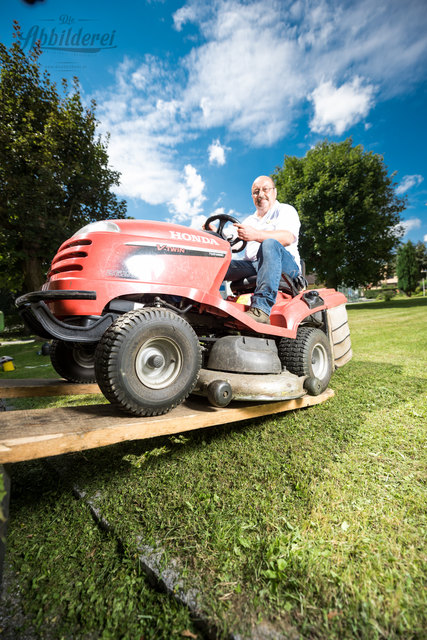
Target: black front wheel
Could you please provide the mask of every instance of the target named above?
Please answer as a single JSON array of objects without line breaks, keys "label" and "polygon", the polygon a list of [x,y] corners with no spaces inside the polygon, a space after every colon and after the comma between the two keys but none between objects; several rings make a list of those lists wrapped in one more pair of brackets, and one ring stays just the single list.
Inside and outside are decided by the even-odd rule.
[{"label": "black front wheel", "polygon": [[330,343],[325,333],[319,329],[311,327],[300,327],[298,331],[295,339],[287,338],[282,338],[279,343],[279,356],[283,365],[292,373],[299,376],[306,376],[310,379],[316,379],[316,385],[307,385],[310,395],[316,395],[323,392],[327,387],[332,374],[332,359]]},{"label": "black front wheel", "polygon": [[96,379],[105,397],[113,404],[128,413],[141,416],[150,416],[163,414],[184,401],[191,392],[196,382],[201,365],[201,352],[197,336],[191,326],[183,318],[168,310],[157,308],[145,308],[128,312],[115,321],[107,330],[98,345],[95,358]]},{"label": "black front wheel", "polygon": [[92,383],[96,382],[94,362],[95,349],[96,345],[76,344],[54,339],[51,343],[49,351],[52,365],[56,372],[61,376],[71,382],[82,383]]}]

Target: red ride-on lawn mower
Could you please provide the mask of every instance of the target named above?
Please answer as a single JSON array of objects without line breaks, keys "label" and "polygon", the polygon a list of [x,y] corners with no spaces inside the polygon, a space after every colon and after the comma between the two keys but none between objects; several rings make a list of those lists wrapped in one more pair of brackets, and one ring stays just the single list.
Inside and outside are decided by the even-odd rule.
[{"label": "red ride-on lawn mower", "polygon": [[89,224],[63,243],[52,262],[47,281],[41,290],[21,296],[16,303],[27,325],[38,335],[51,340],[51,361],[57,373],[72,382],[97,382],[105,397],[114,405],[131,414],[149,416],[165,413],[185,400],[190,393],[207,396],[212,405],[225,406],[232,400],[284,400],[319,394],[326,389],[334,369],[348,362],[352,354],[344,296],[332,289],[301,290],[301,281],[282,280],[269,325],[260,324],[246,315],[255,282],[242,281],[233,283],[231,295],[221,294],[221,286],[233,253],[243,249],[243,241],[230,237],[227,226],[237,220],[224,214],[208,218],[206,225],[217,222],[217,231],[199,231],[170,223],[130,220],[109,220]]}]

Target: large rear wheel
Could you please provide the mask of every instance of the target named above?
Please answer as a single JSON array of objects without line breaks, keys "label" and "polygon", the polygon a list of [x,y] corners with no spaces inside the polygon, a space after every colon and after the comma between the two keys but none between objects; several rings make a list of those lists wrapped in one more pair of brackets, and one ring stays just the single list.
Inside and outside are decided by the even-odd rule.
[{"label": "large rear wheel", "polygon": [[61,376],[71,382],[82,383],[92,383],[96,382],[94,363],[94,357],[96,345],[92,344],[88,345],[84,344],[76,344],[54,339],[51,343],[49,351],[52,365],[56,372]]},{"label": "large rear wheel", "polygon": [[95,358],[96,379],[104,395],[112,404],[129,413],[141,416],[151,416],[165,413],[185,400],[195,385],[201,365],[201,352],[197,336],[191,326],[182,318],[171,311],[158,308],[145,308],[128,312],[115,321],[107,330],[98,345]]},{"label": "large rear wheel", "polygon": [[[328,339],[324,332],[319,329],[311,327],[300,327],[298,331],[295,339],[287,338],[282,338],[279,343],[279,356],[282,363],[292,373],[299,376],[307,376],[309,383],[305,386],[313,396],[323,392],[327,387],[332,374],[332,358],[330,344]],[[314,385],[312,380],[316,380]]]}]

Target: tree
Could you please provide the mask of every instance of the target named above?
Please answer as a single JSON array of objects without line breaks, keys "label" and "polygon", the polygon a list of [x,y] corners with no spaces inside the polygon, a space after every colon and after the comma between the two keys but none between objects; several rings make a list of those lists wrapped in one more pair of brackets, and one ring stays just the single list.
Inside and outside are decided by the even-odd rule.
[{"label": "tree", "polygon": [[421,277],[419,264],[417,258],[416,246],[409,240],[406,244],[402,244],[397,250],[396,272],[398,279],[398,288],[408,296],[410,296],[415,290]]},{"label": "tree", "polygon": [[119,174],[108,167],[107,145],[96,132],[95,102],[88,108],[83,107],[76,77],[71,92],[63,80],[63,95],[59,94],[47,71],[42,74],[39,61],[41,50],[38,42],[27,56],[21,46],[19,25],[15,23],[14,44],[8,49],[0,42],[0,109],[2,116],[0,122],[0,288],[16,292],[40,289],[51,259],[60,244],[79,228],[92,221],[101,219],[126,217],[125,201],[118,201],[111,188],[119,183]]},{"label": "tree", "polygon": [[416,259],[418,267],[419,273],[419,278],[421,278],[423,274],[427,269],[427,250],[426,246],[424,242],[419,241],[415,246]]},{"label": "tree", "polygon": [[300,252],[306,263],[307,272],[314,271],[320,280],[333,287],[343,284],[355,287],[377,282],[383,278],[401,234],[399,227],[400,213],[405,207],[405,200],[396,196],[392,181],[380,155],[364,151],[361,145],[353,147],[352,138],[339,143],[320,142],[302,158],[286,156],[283,168],[278,168],[273,176],[277,186],[279,200],[293,204],[298,211],[301,219]]}]

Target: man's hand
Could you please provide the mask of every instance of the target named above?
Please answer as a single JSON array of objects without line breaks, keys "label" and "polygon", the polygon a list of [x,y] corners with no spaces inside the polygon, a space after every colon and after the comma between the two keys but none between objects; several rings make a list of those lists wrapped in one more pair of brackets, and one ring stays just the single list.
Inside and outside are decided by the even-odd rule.
[{"label": "man's hand", "polygon": [[212,223],[209,224],[209,228],[207,230],[205,223],[203,223],[202,228],[202,230],[208,231],[212,231],[216,232],[217,230]]},{"label": "man's hand", "polygon": [[247,225],[237,224],[233,224],[237,229],[237,233],[239,238],[248,242],[251,241],[255,241],[262,242],[259,239],[260,231],[251,226]]},{"label": "man's hand", "polygon": [[287,246],[295,242],[295,237],[291,232],[283,230],[275,231],[271,231],[259,230],[249,225],[235,224],[233,225],[237,228],[238,236],[239,238],[248,242],[253,241],[261,242],[269,238],[277,239],[283,246]]}]

